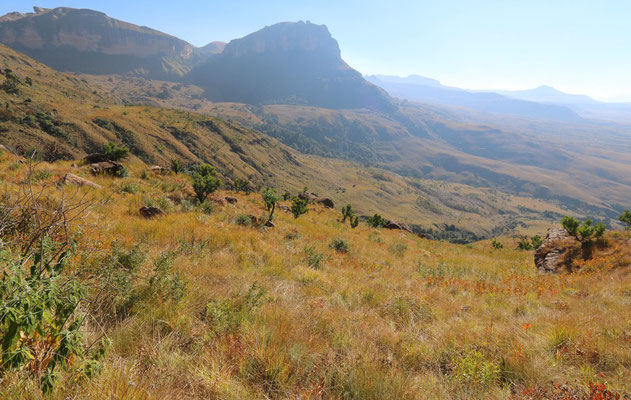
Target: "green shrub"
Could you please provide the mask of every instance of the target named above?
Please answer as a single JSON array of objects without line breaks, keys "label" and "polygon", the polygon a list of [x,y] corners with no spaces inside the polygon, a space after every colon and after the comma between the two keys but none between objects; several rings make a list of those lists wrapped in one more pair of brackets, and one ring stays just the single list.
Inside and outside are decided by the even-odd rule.
[{"label": "green shrub", "polygon": [[502,249],[504,248],[503,244],[495,239],[493,239],[491,243],[493,249],[496,250]]},{"label": "green shrub", "polygon": [[339,238],[335,238],[330,242],[329,247],[340,253],[348,253],[350,247],[347,241],[343,239]]},{"label": "green shrub", "polygon": [[119,145],[110,142],[104,145],[103,149],[103,153],[106,158],[113,161],[118,161],[128,156],[129,152],[129,148],[123,145]]},{"label": "green shrub", "polygon": [[214,192],[222,185],[222,181],[216,175],[216,170],[211,166],[207,164],[200,164],[197,168],[193,176],[193,188],[200,203],[204,203],[208,195]]},{"label": "green shrub", "polygon": [[139,192],[140,189],[138,185],[134,183],[125,183],[122,185],[120,190],[125,193],[135,194]]},{"label": "green shrub", "polygon": [[352,222],[352,218],[354,215],[354,213],[350,204],[348,204],[342,208],[342,214],[343,216],[342,223],[346,223],[345,222],[347,218],[351,219],[351,224]]},{"label": "green shrub", "polygon": [[302,199],[298,197],[296,197],[293,201],[291,208],[291,211],[295,219],[302,215],[307,213],[308,209],[307,207],[308,203],[307,199]]},{"label": "green shrub", "polygon": [[162,302],[170,300],[176,302],[182,299],[186,292],[187,285],[177,272],[173,272],[173,261],[175,257],[174,253],[170,252],[165,252],[158,257],[154,262],[154,272],[148,283],[152,289],[153,293],[159,297]]},{"label": "green shrub", "polygon": [[309,246],[304,248],[305,255],[304,260],[310,268],[316,269],[320,269],[322,261],[324,260],[324,255],[316,252],[315,246]]},{"label": "green shrub", "polygon": [[179,174],[182,170],[182,164],[180,160],[176,159],[172,159],[170,163],[170,167],[172,172],[176,173],[174,174]]},{"label": "green shrub", "polygon": [[45,180],[51,177],[52,173],[48,170],[43,169],[41,170],[37,170],[32,173],[31,178],[35,181],[40,181]]},{"label": "green shrub", "polygon": [[272,220],[276,205],[280,199],[277,193],[271,188],[266,188],[262,194],[262,198],[265,204],[266,210],[270,212],[267,222],[273,221]]},{"label": "green shrub", "polygon": [[390,252],[399,257],[403,257],[403,256],[408,249],[408,248],[407,244],[401,243],[397,243],[390,246],[389,249]]},{"label": "green shrub", "polygon": [[619,216],[619,220],[625,225],[625,229],[627,230],[631,230],[631,210],[627,209]]},{"label": "green shrub", "polygon": [[236,217],[235,222],[237,225],[246,226],[251,226],[253,222],[251,217],[247,215],[243,214],[241,214]]},{"label": "green shrub", "polygon": [[186,199],[182,199],[180,203],[180,207],[181,211],[185,212],[189,212],[193,210],[194,210],[195,206],[194,203]]},{"label": "green shrub", "polygon": [[214,204],[210,201],[207,200],[202,203],[201,202],[200,208],[203,213],[209,215],[213,213],[214,211]]},{"label": "green shrub", "polygon": [[265,289],[253,283],[245,294],[237,294],[228,299],[215,300],[207,304],[205,314],[205,319],[212,324],[212,330],[217,334],[225,334],[237,332],[241,325],[252,317],[252,312],[262,304],[265,293]]},{"label": "green shrub", "polygon": [[250,182],[246,179],[241,179],[237,178],[234,182],[235,191],[238,192],[242,192],[246,194],[247,195],[249,195],[252,189]]},{"label": "green shrub", "polygon": [[486,387],[494,385],[499,381],[501,369],[497,363],[486,360],[483,354],[477,350],[473,350],[465,356],[457,360],[454,364],[453,375],[457,381],[470,387]]},{"label": "green shrub", "polygon": [[359,221],[360,221],[358,216],[353,216],[350,218],[350,222],[351,228],[355,228],[359,225]]},{"label": "green shrub", "polygon": [[530,238],[525,235],[521,235],[523,236],[519,236],[517,248],[521,250],[527,251],[536,249],[540,247],[543,243],[543,239],[538,234]]},{"label": "green shrub", "polygon": [[368,218],[366,222],[370,226],[374,228],[380,228],[386,225],[386,220],[378,214],[374,214],[374,215]]},{"label": "green shrub", "polygon": [[594,224],[591,219],[586,219],[583,223],[567,215],[562,218],[561,224],[568,234],[576,238],[581,244],[585,245],[595,239],[601,238],[606,230],[605,224],[599,223]]}]

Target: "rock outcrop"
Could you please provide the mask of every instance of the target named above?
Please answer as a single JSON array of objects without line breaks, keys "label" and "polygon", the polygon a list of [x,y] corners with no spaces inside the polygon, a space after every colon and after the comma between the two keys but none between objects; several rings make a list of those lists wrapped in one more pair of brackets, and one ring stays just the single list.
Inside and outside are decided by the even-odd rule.
[{"label": "rock outcrop", "polygon": [[572,270],[572,262],[575,257],[577,252],[580,253],[580,246],[576,239],[568,234],[564,229],[554,228],[550,228],[541,246],[535,252],[535,263],[537,268],[540,273],[558,273]]},{"label": "rock outcrop", "polygon": [[60,183],[63,184],[70,184],[78,186],[87,186],[95,188],[101,188],[101,186],[93,182],[86,179],[70,173],[68,173],[61,179]]},{"label": "rock outcrop", "polygon": [[314,193],[311,193],[306,192],[299,194],[298,197],[311,203],[323,205],[324,207],[333,209],[335,207],[333,202],[330,198],[322,197],[319,196]]},{"label": "rock outcrop", "polygon": [[139,212],[142,217],[149,219],[154,218],[165,214],[166,213],[159,208],[155,207],[149,207],[145,206],[145,207],[140,208]]},{"label": "rock outcrop", "polygon": [[103,162],[94,163],[90,165],[92,173],[96,175],[101,174],[108,174],[114,176],[119,174],[124,169],[123,165],[117,162],[111,161],[105,161]]},{"label": "rock outcrop", "polygon": [[404,223],[400,223],[392,221],[387,221],[385,225],[384,224],[384,228],[394,230],[401,230],[406,231],[410,233],[413,233],[411,229],[408,225]]}]

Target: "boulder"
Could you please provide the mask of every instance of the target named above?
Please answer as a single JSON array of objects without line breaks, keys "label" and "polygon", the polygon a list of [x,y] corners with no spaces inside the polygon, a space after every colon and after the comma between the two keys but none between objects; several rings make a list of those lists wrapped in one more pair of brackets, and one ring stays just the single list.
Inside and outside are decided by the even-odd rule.
[{"label": "boulder", "polygon": [[554,228],[550,228],[541,246],[536,249],[534,257],[535,263],[537,268],[540,273],[558,273],[571,270],[572,266],[572,262],[580,248],[576,239],[568,234],[564,229]]},{"label": "boulder", "polygon": [[101,186],[84,178],[78,176],[70,173],[67,173],[61,180],[62,185],[63,184],[70,184],[78,186],[87,186],[97,188],[101,188]]},{"label": "boulder", "polygon": [[139,212],[139,214],[145,218],[150,219],[158,216],[165,215],[165,212],[160,209],[161,208],[153,207],[148,207],[147,206],[140,208]]},{"label": "boulder", "polygon": [[237,198],[227,196],[227,197],[224,198],[225,201],[230,204],[237,204]]},{"label": "boulder", "polygon": [[91,153],[93,154],[89,154],[83,158],[83,161],[87,164],[99,163],[109,161],[107,157],[104,155],[100,153]]},{"label": "boulder", "polygon": [[90,164],[92,173],[96,175],[101,174],[117,175],[124,169],[123,165],[117,162],[111,161],[104,161],[106,162],[101,162]]},{"label": "boulder", "polygon": [[148,168],[154,173],[163,174],[167,174],[169,173],[169,169],[166,168],[161,166],[155,165],[152,166]]},{"label": "boulder", "polygon": [[299,194],[298,197],[311,203],[321,204],[325,207],[330,208],[334,208],[334,203],[331,199],[323,197],[320,197],[314,193],[309,193],[306,192]]},{"label": "boulder", "polygon": [[331,199],[327,198],[318,198],[314,201],[318,204],[320,204],[327,208],[329,208],[333,209],[334,207],[334,203]]},{"label": "boulder", "polygon": [[406,232],[412,233],[411,229],[407,224],[403,223],[399,223],[392,221],[387,221],[385,225],[384,224],[384,228],[394,230],[399,230],[408,231]]}]

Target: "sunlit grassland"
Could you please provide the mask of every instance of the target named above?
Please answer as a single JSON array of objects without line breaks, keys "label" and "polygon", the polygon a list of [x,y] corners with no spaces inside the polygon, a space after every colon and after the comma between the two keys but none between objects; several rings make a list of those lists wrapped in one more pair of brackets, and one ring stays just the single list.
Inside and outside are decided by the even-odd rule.
[{"label": "sunlit grassland", "polygon": [[[81,240],[92,256],[108,252],[115,242],[127,249],[139,244],[148,254],[139,276],[148,277],[153,259],[170,250],[176,254],[175,267],[187,284],[186,294],[179,302],[149,298],[134,304],[130,314],[107,330],[110,343],[100,374],[90,380],[65,380],[52,397],[153,399],[186,398],[307,398],[403,399],[452,398],[520,398],[526,389],[554,390],[554,383],[585,389],[589,381],[606,382],[610,390],[631,392],[631,283],[626,269],[613,268],[608,259],[595,260],[583,273],[553,276],[536,274],[532,252],[517,251],[513,238],[502,238],[505,249],[495,251],[487,241],[464,246],[426,240],[404,232],[370,228],[364,223],[354,230],[340,222],[341,212],[310,205],[309,212],[297,219],[283,210],[277,210],[274,228],[268,229],[236,225],[238,215],[266,215],[259,193],[247,195],[220,191],[215,197],[230,195],[239,199],[236,205],[215,206],[210,215],[199,210],[185,211],[178,201],[190,192],[188,177],[148,175],[147,179],[95,177],[103,189],[86,191],[102,204],[94,208]],[[33,383],[5,378],[0,387],[0,396],[11,398],[38,398],[42,395]],[[3,190],[14,190],[25,170],[23,164],[11,169],[8,155],[0,165]],[[169,214],[149,221],[138,216],[138,208],[150,202],[159,202]],[[41,183],[51,184],[70,167],[63,164],[38,166],[52,171]],[[329,246],[333,239],[344,239],[350,247],[347,253],[337,252]],[[140,190],[134,194],[121,191],[121,183],[129,180],[138,184]],[[74,269],[84,268],[80,256],[73,262]],[[132,176],[140,176],[140,166],[132,168]],[[318,263],[313,255],[323,255]]]}]

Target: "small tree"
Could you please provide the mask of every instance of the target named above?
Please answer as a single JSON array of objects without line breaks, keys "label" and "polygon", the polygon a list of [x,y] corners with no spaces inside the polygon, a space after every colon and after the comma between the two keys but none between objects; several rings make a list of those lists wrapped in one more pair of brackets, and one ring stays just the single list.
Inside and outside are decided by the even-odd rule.
[{"label": "small tree", "polygon": [[383,217],[378,214],[374,214],[373,216],[368,218],[367,221],[368,225],[374,228],[380,228],[386,225],[386,221]]},{"label": "small tree", "polygon": [[298,197],[294,197],[293,202],[291,207],[291,211],[294,216],[294,218],[298,218],[301,215],[306,214],[308,210],[307,205],[308,205],[308,201],[306,199],[302,199]]},{"label": "small tree", "polygon": [[193,188],[200,203],[204,203],[208,195],[214,192],[222,185],[222,181],[217,177],[215,168],[208,164],[202,164],[197,167],[197,169],[193,177]]},{"label": "small tree", "polygon": [[118,161],[128,156],[129,148],[123,145],[119,145],[110,142],[104,145],[103,149],[103,153],[107,159],[114,161]]},{"label": "small tree", "polygon": [[626,226],[626,230],[631,230],[631,211],[628,209],[627,209],[619,216],[619,220]]},{"label": "small tree", "polygon": [[292,198],[291,194],[289,192],[285,191],[282,197],[283,197],[283,200],[286,201]]},{"label": "small tree", "polygon": [[266,208],[270,213],[267,221],[268,223],[272,221],[273,216],[277,202],[280,201],[280,196],[272,189],[268,188],[263,191],[262,196],[263,200],[265,204]]},{"label": "small tree", "polygon": [[539,248],[542,244],[543,240],[540,235],[536,235],[530,238],[528,236],[524,235],[519,237],[518,248],[518,249],[527,251]]},{"label": "small tree", "polygon": [[17,75],[10,69],[6,69],[4,72],[5,78],[6,79],[2,86],[2,88],[6,93],[11,94],[16,94],[20,91],[18,87],[21,82]]},{"label": "small tree", "polygon": [[503,248],[504,247],[503,244],[495,239],[493,239],[491,243],[493,249],[498,250]]},{"label": "small tree", "polygon": [[238,192],[243,192],[247,194],[251,193],[251,186],[249,181],[245,179],[241,179],[237,178],[234,182],[235,191]]},{"label": "small tree", "polygon": [[348,204],[342,208],[342,212],[343,216],[342,223],[345,223],[346,219],[349,218],[351,219],[351,223],[352,222],[352,218],[354,214],[354,210],[353,212],[352,207],[350,204]]},{"label": "small tree", "polygon": [[567,215],[562,218],[561,224],[568,234],[575,237],[584,247],[594,239],[602,238],[606,228],[604,224],[600,223],[595,223],[590,219],[585,220],[581,225],[580,221]]},{"label": "small tree", "polygon": [[359,217],[357,216],[351,216],[350,219],[351,228],[356,228],[359,224]]},{"label": "small tree", "polygon": [[176,159],[172,159],[170,164],[172,172],[176,173],[174,174],[180,174],[178,173],[182,172],[182,164],[180,160]]}]

